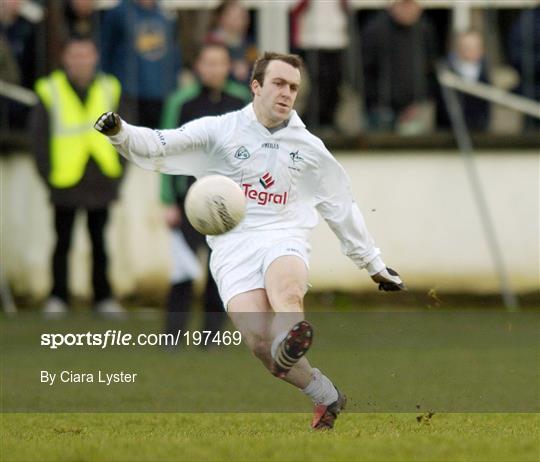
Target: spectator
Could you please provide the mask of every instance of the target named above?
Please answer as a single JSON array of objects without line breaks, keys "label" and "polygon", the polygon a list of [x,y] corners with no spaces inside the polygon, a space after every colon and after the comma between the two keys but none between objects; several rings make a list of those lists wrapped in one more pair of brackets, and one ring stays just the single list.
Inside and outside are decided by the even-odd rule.
[{"label": "spectator", "polygon": [[67,36],[88,37],[96,41],[99,41],[99,16],[95,6],[95,0],[68,0],[65,7],[65,21],[67,32]]},{"label": "spectator", "polygon": [[342,80],[343,53],[349,44],[347,0],[332,0],[323,2],[311,0],[299,0],[293,8],[291,14],[292,36],[292,48],[303,56],[311,82],[311,89],[308,99],[308,123],[326,129],[334,127],[334,117],[339,98],[339,87]]},{"label": "spectator", "polygon": [[239,0],[223,0],[216,9],[210,26],[210,30],[206,37],[206,42],[220,42],[225,44],[229,51],[232,61],[231,76],[239,82],[247,84],[249,81],[252,67],[257,57],[258,53],[256,47],[250,39],[248,35],[248,30],[250,23],[249,11],[243,6]]},{"label": "spectator", "polygon": [[431,24],[422,14],[422,7],[414,0],[397,0],[386,10],[379,13],[366,24],[362,34],[362,52],[368,122],[369,128],[376,130],[390,130],[394,129],[412,132],[427,131],[429,123],[426,116],[426,104],[434,94],[435,82],[434,65],[436,57],[435,37]]},{"label": "spectator", "polygon": [[164,100],[175,88],[180,66],[180,52],[176,42],[174,24],[159,7],[157,0],[122,0],[119,6],[105,13],[102,25],[102,64],[104,71],[114,74],[121,82],[128,106],[128,114],[135,124],[158,127]]},{"label": "spectator", "polygon": [[[230,57],[227,48],[222,44],[204,44],[198,52],[194,67],[197,78],[195,83],[176,92],[166,102],[162,126],[166,128],[175,128],[199,117],[222,114],[242,108],[250,99],[250,92],[246,87],[228,79],[231,67]],[[193,281],[199,274],[198,262],[195,255],[199,249],[204,248],[209,252],[205,237],[197,232],[185,218],[184,203],[187,190],[195,181],[194,177],[162,175],[161,197],[166,207],[166,220],[173,233],[174,263],[171,287],[167,302],[166,333],[175,333],[179,330],[184,330],[193,299]],[[218,332],[225,318],[217,286],[208,270],[204,298],[205,320],[204,330]]]},{"label": "spectator", "polygon": [[[509,39],[509,55],[511,63],[519,73],[521,78],[520,86],[517,90],[524,96],[533,100],[540,101],[540,6],[536,6],[535,8],[524,10],[519,16],[511,28]],[[527,117],[525,124],[525,129],[536,130],[540,127],[540,122],[537,118]]]},{"label": "spectator", "polygon": [[[8,45],[11,57],[15,60],[18,71],[19,79],[12,81],[26,88],[31,89],[37,77],[42,74],[45,60],[40,58],[37,45],[37,41],[41,31],[39,24],[23,17],[22,12],[23,0],[3,0],[0,10],[0,36]],[[1,97],[2,128],[23,131],[26,126],[29,109],[25,106],[10,99]]]},{"label": "spectator", "polygon": [[53,260],[53,289],[43,311],[48,315],[59,315],[68,311],[68,277],[67,258],[71,240],[75,215],[78,208],[87,211],[87,222],[92,244],[92,280],[96,312],[105,315],[120,314],[124,309],[111,297],[111,290],[107,277],[108,260],[104,240],[104,229],[108,219],[108,207],[115,198],[122,173],[122,165],[114,148],[93,130],[93,120],[102,112],[118,106],[121,91],[119,82],[112,76],[96,73],[98,54],[96,46],[90,39],[71,38],[67,41],[62,50],[63,69],[54,71],[48,76],[37,81],[35,88],[40,100],[31,115],[32,142],[39,172],[47,184],[54,209],[54,220],[57,239]]},{"label": "spectator", "polygon": [[[480,32],[473,30],[458,33],[455,39],[455,44],[453,50],[449,55],[447,59],[447,64],[450,69],[464,79],[473,82],[477,82],[488,83],[488,72],[485,54],[483,38]],[[471,95],[460,94],[461,105],[466,124],[469,129],[475,131],[483,131],[488,128],[490,117],[490,105],[488,101]],[[437,109],[438,127],[445,129],[450,128],[450,120],[443,99],[439,98]]]}]

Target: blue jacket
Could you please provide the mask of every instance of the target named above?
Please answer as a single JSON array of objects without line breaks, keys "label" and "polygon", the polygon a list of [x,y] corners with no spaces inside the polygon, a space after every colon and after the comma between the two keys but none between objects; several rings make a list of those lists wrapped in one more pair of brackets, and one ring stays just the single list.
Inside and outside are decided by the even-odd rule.
[{"label": "blue jacket", "polygon": [[105,13],[103,21],[102,34],[102,48],[101,53],[103,70],[114,75],[120,80],[125,95],[152,100],[162,100],[176,88],[176,78],[179,71],[181,62],[180,51],[177,45],[174,22],[167,18],[161,9],[157,6],[151,9],[146,9],[140,6],[133,0],[123,0],[118,6]]}]

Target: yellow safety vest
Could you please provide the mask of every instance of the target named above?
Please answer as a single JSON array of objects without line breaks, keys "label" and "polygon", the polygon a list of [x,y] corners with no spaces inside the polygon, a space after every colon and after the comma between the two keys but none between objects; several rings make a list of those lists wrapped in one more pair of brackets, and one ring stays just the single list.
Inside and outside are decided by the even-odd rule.
[{"label": "yellow safety vest", "polygon": [[117,109],[121,92],[121,88],[117,79],[112,76],[102,74],[98,74],[89,88],[85,102],[81,101],[72,87],[63,71],[58,70],[53,72],[50,76],[37,81],[35,87],[36,92],[49,112],[51,132],[50,143],[50,150],[51,168],[49,176],[49,183],[56,188],[68,188],[77,184],[83,176],[90,156],[95,160],[103,174],[111,178],[118,178],[122,172],[122,167],[117,153],[105,136],[98,133],[93,127],[96,120],[102,113]]}]

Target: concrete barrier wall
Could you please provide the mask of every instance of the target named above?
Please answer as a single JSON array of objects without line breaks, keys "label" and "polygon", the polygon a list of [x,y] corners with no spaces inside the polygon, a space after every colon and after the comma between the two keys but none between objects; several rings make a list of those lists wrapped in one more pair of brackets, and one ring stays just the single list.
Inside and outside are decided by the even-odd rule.
[{"label": "concrete barrier wall", "polygon": [[[400,153],[337,155],[350,176],[354,193],[386,263],[400,271],[411,288],[424,290],[431,288],[452,291],[497,291],[497,278],[463,163],[458,153]],[[167,287],[170,268],[169,240],[158,198],[158,175],[130,166],[122,188],[120,201],[114,206],[107,236],[111,260],[110,271],[115,293],[120,296],[147,294],[163,294]],[[54,242],[51,211],[45,189],[29,156],[21,154],[0,159],[1,177],[1,264],[16,294],[45,297],[51,284],[50,263]],[[505,155],[484,152],[477,156],[477,165],[512,285],[518,291],[538,290],[539,273],[539,153],[516,152]],[[323,221],[314,231],[312,242],[311,282],[315,290],[330,289],[363,290],[371,285],[369,278],[340,253],[339,242]],[[71,266],[70,282],[74,295],[86,296],[90,295],[90,246],[82,214],[78,219],[70,260]]]},{"label": "concrete barrier wall", "polygon": [[[451,291],[495,291],[498,287],[498,281],[477,208],[462,159],[458,152],[442,154],[405,154],[338,156],[351,178],[355,195],[385,262],[399,270],[412,288],[435,288]],[[509,155],[483,153],[477,157],[476,162],[488,205],[513,287],[519,291],[539,290],[539,158],[538,154],[516,153]],[[351,290],[365,283],[367,276],[352,271],[353,267],[346,258],[337,255],[338,244],[327,227],[319,226],[314,235],[313,267],[314,283]]]}]

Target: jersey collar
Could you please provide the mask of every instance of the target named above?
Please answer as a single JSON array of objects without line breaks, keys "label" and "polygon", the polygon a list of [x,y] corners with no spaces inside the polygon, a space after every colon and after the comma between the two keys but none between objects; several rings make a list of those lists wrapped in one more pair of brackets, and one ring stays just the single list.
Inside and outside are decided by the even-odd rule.
[{"label": "jersey collar", "polygon": [[[305,128],[305,125],[300,118],[294,108],[291,113],[287,127],[298,127]],[[259,123],[256,117],[253,107],[253,103],[249,103],[242,111],[246,116],[250,120]]]}]

